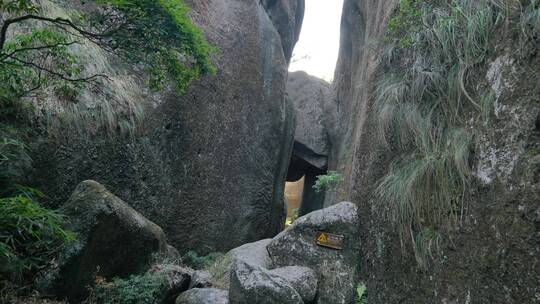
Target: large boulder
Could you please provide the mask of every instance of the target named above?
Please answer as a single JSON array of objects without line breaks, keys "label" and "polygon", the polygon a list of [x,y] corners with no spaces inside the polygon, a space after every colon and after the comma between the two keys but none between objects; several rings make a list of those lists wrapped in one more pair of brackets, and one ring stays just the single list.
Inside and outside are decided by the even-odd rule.
[{"label": "large boulder", "polygon": [[55,274],[53,290],[59,295],[68,297],[72,302],[77,302],[86,296],[88,292],[87,287],[93,285],[97,277],[108,279],[127,276],[145,272],[154,258],[159,255],[167,254],[167,245],[164,233],[161,228],[144,217],[110,192],[102,185],[94,181],[87,180],[79,184],[69,200],[63,207],[62,212],[70,219],[65,228],[76,233],[76,241],[67,245],[60,255],[58,261],[58,268]]},{"label": "large boulder", "polygon": [[181,294],[176,300],[176,304],[228,304],[228,292],[224,290],[211,288],[194,288],[196,289],[191,289]]},{"label": "large boulder", "polygon": [[310,75],[303,71],[289,72],[287,87],[287,92],[291,99],[295,107],[297,125],[296,125],[294,149],[293,151],[294,155],[304,160],[313,166],[322,170],[326,169],[327,165],[327,157],[329,152],[330,144],[328,137],[325,116],[325,105],[329,102],[331,85],[324,80]]},{"label": "large boulder", "polygon": [[[358,229],[359,229],[358,211],[356,206],[349,202],[343,202],[330,207],[313,212],[296,220],[289,228],[278,235],[268,244],[267,248],[274,267],[297,266],[309,267],[317,273],[319,285],[316,303],[323,304],[331,303],[340,304],[352,303],[355,296],[355,284],[357,280],[360,250]],[[324,232],[343,236],[343,244],[340,250],[320,246],[316,244],[315,237],[318,232]]]},{"label": "large boulder", "polygon": [[328,156],[330,148],[330,143],[328,135],[326,108],[330,102],[331,85],[324,80],[310,75],[302,71],[290,72],[287,84],[287,91],[295,107],[296,119],[296,127],[292,157],[289,166],[287,179],[294,182],[304,176],[304,189],[299,214],[303,215],[322,208],[324,204],[325,194],[314,191],[313,186],[316,182],[317,176],[327,174]]},{"label": "large boulder", "polygon": [[317,291],[317,277],[314,271],[306,267],[286,267],[275,269],[271,269],[273,265],[268,253],[267,246],[271,243],[272,239],[266,239],[258,242],[247,244],[235,249],[231,250],[232,263],[230,272],[229,299],[232,304],[270,304],[274,303],[287,304],[299,304],[311,302],[314,298]]}]

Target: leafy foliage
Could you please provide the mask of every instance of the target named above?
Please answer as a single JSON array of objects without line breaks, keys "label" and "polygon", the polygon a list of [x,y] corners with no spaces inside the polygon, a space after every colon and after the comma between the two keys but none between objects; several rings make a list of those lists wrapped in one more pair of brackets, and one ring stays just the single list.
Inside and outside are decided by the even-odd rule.
[{"label": "leafy foliage", "polygon": [[[470,163],[474,134],[467,126],[467,113],[478,112],[485,114],[492,92],[480,94],[478,103],[469,93],[465,85],[469,70],[484,62],[488,55],[490,39],[494,30],[503,18],[503,11],[489,0],[453,0],[449,1],[402,1],[402,15],[394,19],[393,30],[397,28],[410,40],[406,43],[393,38],[386,42],[389,56],[383,61],[388,72],[380,80],[377,86],[375,105],[378,116],[381,143],[395,156],[388,172],[380,181],[376,192],[379,197],[386,216],[397,225],[402,241],[409,239],[420,267],[426,267],[430,255],[440,241],[440,232],[446,222],[458,224],[463,212],[463,200],[472,177]],[[421,22],[412,24],[407,18],[418,18]]]},{"label": "leafy foliage", "polygon": [[211,62],[211,54],[215,51],[205,39],[200,29],[194,25],[187,15],[188,9],[182,0],[102,0],[105,2],[122,11],[127,25],[118,29],[113,38],[118,48],[125,57],[136,63],[141,61],[145,63],[147,71],[151,74],[150,85],[153,89],[159,90],[164,86],[168,77],[174,80],[178,91],[183,92],[191,81],[202,75],[215,73],[216,69]]},{"label": "leafy foliage", "polygon": [[164,287],[167,286],[166,282],[166,278],[162,275],[155,273],[148,272],[143,275],[133,275],[126,279],[116,278],[110,284],[102,280],[97,282],[97,284],[93,292],[93,302],[101,304],[157,304]]},{"label": "leafy foliage", "polygon": [[205,256],[200,256],[194,251],[188,251],[184,257],[183,260],[188,266],[194,269],[204,269],[209,267],[224,255],[222,253],[214,252],[209,254]]},{"label": "leafy foliage", "polygon": [[329,171],[327,175],[321,175],[317,176],[317,180],[313,188],[317,193],[319,193],[326,190],[332,189],[338,185],[342,180],[342,175],[334,171]]},{"label": "leafy foliage", "polygon": [[0,11],[2,11],[10,14],[31,13],[36,12],[37,9],[35,4],[30,0],[0,0]]},{"label": "leafy foliage", "polygon": [[46,264],[50,258],[54,255],[63,243],[71,240],[75,237],[61,228],[65,220],[63,216],[59,213],[39,206],[35,201],[35,197],[41,195],[38,191],[26,188],[18,195],[10,197],[0,198],[0,257],[1,261],[0,274],[7,276],[15,275],[20,278],[23,274],[34,271]]}]

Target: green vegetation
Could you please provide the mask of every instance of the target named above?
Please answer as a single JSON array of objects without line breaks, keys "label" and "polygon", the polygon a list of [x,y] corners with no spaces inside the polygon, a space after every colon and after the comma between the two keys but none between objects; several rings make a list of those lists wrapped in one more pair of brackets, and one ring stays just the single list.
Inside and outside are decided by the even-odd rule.
[{"label": "green vegetation", "polygon": [[367,293],[367,288],[365,284],[363,283],[359,283],[357,286],[356,290],[357,292],[357,304],[368,304]]},{"label": "green vegetation", "polygon": [[326,190],[332,190],[343,180],[342,175],[334,171],[330,171],[325,175],[321,175],[317,176],[317,180],[315,184],[312,188],[318,193],[319,193]]},{"label": "green vegetation", "polygon": [[[183,92],[192,81],[201,75],[215,73],[216,69],[211,62],[210,58],[215,49],[208,44],[199,28],[194,25],[187,15],[188,9],[182,0],[102,0],[101,2],[110,4],[124,13],[126,27],[121,25],[113,36],[115,45],[124,57],[135,63],[144,62],[150,75],[150,87],[156,90],[162,89],[168,79],[174,79],[178,92]],[[108,16],[99,16],[98,23],[108,22],[102,19]]]},{"label": "green vegetation", "polygon": [[[465,85],[471,69],[483,63],[488,56],[491,36],[504,17],[501,8],[488,0],[453,0],[442,1],[401,1],[400,14],[392,19],[390,33],[398,32],[407,37],[405,41],[390,36],[390,41],[385,42],[390,54],[383,62],[387,71],[378,83],[375,104],[379,119],[380,141],[395,157],[386,175],[380,180],[377,190],[385,215],[397,225],[402,241],[408,240],[412,246],[419,266],[427,267],[428,258],[441,240],[441,234],[446,224],[457,225],[464,212],[463,202],[472,178],[470,165],[471,151],[474,144],[474,132],[467,127],[468,114],[478,112],[485,114],[490,103],[491,92],[484,92],[473,98]],[[416,18],[416,22],[409,21]]]},{"label": "green vegetation", "polygon": [[65,220],[61,214],[38,205],[35,198],[39,193],[31,189],[21,189],[21,194],[15,196],[0,198],[0,275],[7,277],[22,279],[24,275],[30,274],[44,266],[57,252],[64,242],[72,241],[74,236],[61,228]]},{"label": "green vegetation", "polygon": [[110,283],[103,281],[98,281],[91,297],[90,303],[109,304],[154,304],[159,303],[159,299],[163,296],[165,286],[167,286],[166,277],[162,275],[154,273],[147,273],[143,275],[133,275],[126,279],[115,279]]},{"label": "green vegetation", "polygon": [[413,41],[412,35],[421,29],[422,21],[422,12],[420,8],[420,4],[426,1],[414,0],[400,0],[399,8],[399,12],[389,20],[387,30],[388,28],[388,37],[399,40],[399,47],[407,47],[411,45]]},{"label": "green vegetation", "polygon": [[194,269],[204,269],[209,267],[213,264],[219,259],[223,257],[223,253],[214,252],[204,256],[200,256],[194,251],[188,251],[183,258],[183,262],[188,266]]}]

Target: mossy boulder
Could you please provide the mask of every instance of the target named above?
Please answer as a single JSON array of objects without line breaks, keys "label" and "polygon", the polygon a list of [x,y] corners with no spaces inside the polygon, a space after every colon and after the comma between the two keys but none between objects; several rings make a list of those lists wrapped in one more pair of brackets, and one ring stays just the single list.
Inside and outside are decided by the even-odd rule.
[{"label": "mossy boulder", "polygon": [[167,253],[167,245],[164,233],[161,228],[144,217],[110,192],[102,185],[94,181],[87,180],[79,184],[69,200],[63,207],[63,212],[70,218],[66,228],[77,234],[77,240],[62,251],[58,259],[59,264],[55,276],[53,289],[58,295],[67,297],[73,302],[79,301],[88,295],[88,286],[92,286],[97,279],[125,278],[133,274],[138,274],[147,271],[153,258],[158,255]]}]

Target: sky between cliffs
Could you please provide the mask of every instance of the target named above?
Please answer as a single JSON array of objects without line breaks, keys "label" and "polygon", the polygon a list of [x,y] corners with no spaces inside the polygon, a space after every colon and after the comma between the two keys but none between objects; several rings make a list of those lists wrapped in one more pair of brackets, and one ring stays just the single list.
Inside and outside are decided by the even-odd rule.
[{"label": "sky between cliffs", "polygon": [[340,31],[340,26],[343,3],[343,0],[306,0],[306,7],[304,20],[299,40],[294,50],[293,57],[289,70],[294,71],[302,70],[314,76],[330,81],[333,79],[335,67],[339,51]]}]

